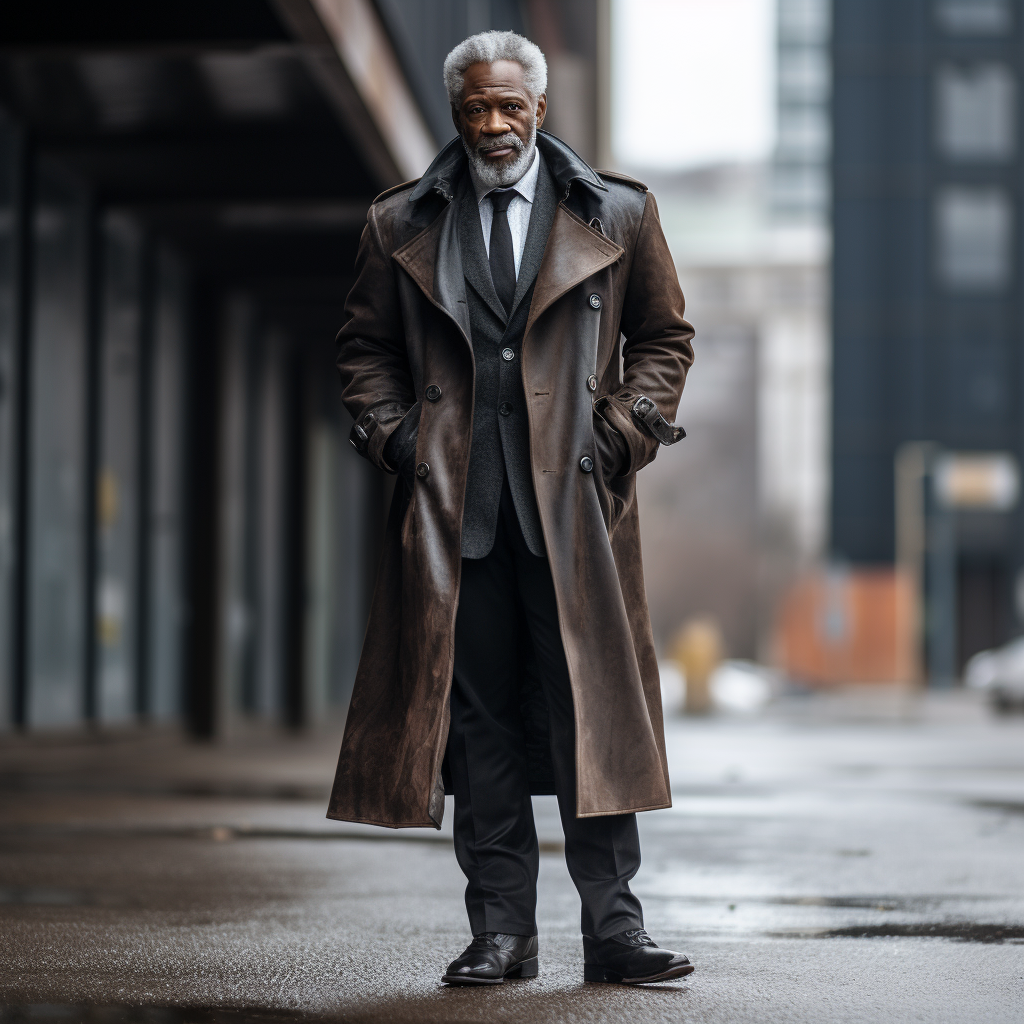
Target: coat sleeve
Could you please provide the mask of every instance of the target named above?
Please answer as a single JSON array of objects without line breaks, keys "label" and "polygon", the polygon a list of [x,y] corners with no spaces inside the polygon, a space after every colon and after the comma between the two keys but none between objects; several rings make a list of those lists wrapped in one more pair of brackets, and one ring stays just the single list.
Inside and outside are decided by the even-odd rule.
[{"label": "coat sleeve", "polygon": [[351,439],[358,451],[383,470],[393,473],[397,468],[389,464],[384,454],[385,442],[416,402],[405,342],[405,336],[394,269],[382,243],[376,208],[371,206],[356,257],[356,280],[346,300],[344,325],[337,336],[337,366],[342,380],[342,399],[354,422]]},{"label": "coat sleeve", "polygon": [[643,395],[654,401],[663,417],[670,423],[674,420],[689,367],[693,361],[693,329],[684,317],[684,299],[674,264],[662,230],[654,196],[648,193],[636,240],[621,318],[621,330],[625,338],[623,346],[623,386],[602,408],[602,416],[626,439],[630,452],[629,467],[623,472],[635,472],[652,461],[660,443],[636,424],[630,411],[636,398]]}]

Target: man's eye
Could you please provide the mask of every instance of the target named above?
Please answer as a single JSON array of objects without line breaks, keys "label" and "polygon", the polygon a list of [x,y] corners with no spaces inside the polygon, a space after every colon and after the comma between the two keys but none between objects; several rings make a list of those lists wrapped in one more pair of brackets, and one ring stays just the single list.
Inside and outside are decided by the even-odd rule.
[{"label": "man's eye", "polygon": [[520,105],[516,103],[511,103],[507,105],[507,109],[514,111],[517,111],[521,109]]}]

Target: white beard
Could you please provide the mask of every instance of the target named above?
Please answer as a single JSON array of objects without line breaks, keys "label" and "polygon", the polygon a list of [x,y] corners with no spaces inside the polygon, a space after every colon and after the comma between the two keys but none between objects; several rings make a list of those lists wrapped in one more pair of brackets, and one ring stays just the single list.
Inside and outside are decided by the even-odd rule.
[{"label": "white beard", "polygon": [[[513,145],[519,152],[510,164],[499,165],[493,164],[477,151],[472,149],[462,140],[474,174],[478,181],[487,188],[507,188],[517,183],[531,166],[536,148],[537,120],[532,120],[530,127],[530,136],[526,145],[513,133],[499,137],[504,144]],[[500,139],[490,138],[486,141],[492,145]]]}]

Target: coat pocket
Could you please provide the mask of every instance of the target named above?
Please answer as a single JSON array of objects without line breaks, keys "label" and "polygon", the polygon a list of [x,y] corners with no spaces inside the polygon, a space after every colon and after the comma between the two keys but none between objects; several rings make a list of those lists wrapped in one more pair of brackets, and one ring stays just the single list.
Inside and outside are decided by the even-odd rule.
[{"label": "coat pocket", "polygon": [[632,479],[630,474],[620,475],[624,460],[628,462],[628,449],[624,456],[617,454],[624,443],[617,442],[614,431],[596,411],[594,417],[595,450],[598,472],[594,474],[600,503],[608,532],[612,532],[626,510],[632,491]]}]

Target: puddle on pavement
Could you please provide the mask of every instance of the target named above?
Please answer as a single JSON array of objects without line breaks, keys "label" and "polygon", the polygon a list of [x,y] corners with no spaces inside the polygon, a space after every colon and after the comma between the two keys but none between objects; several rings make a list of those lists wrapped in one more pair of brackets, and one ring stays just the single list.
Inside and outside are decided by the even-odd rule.
[{"label": "puddle on pavement", "polygon": [[41,886],[0,886],[0,905],[14,905],[85,906],[96,905],[98,901],[93,894],[81,891]]},{"label": "puddle on pavement", "polygon": [[824,907],[850,909],[863,909],[883,911],[919,911],[922,907],[945,901],[946,897],[934,897],[898,898],[871,896],[857,897],[836,897],[804,896],[802,897],[782,897],[770,898],[762,901],[771,905],[792,906]]},{"label": "puddle on pavement", "polygon": [[78,1004],[28,1004],[17,1006],[0,1006],[0,1024],[32,1024],[36,1022],[65,1021],[77,1024],[294,1024],[301,1021],[313,1021],[319,1018],[296,1011],[262,1009],[258,1008],[202,1008],[139,1006],[94,1006]]},{"label": "puddle on pavement", "polygon": [[[986,894],[920,894],[912,895],[862,894],[838,896],[791,895],[712,900],[691,897],[663,901],[668,912],[677,918],[680,927],[709,938],[752,938],[765,936],[782,939],[897,938],[928,938],[967,943],[1024,945],[1024,899]],[[990,923],[1001,916],[1005,923]]]},{"label": "puddle on pavement", "polygon": [[230,781],[182,780],[138,780],[134,782],[122,778],[79,776],[18,773],[0,773],[0,792],[17,793],[84,793],[97,796],[160,797],[282,802],[325,802],[331,793],[328,785],[316,784]]},{"label": "puddle on pavement", "polygon": [[[432,829],[404,830],[401,835],[389,830],[351,832],[343,829],[326,829],[322,830],[220,825],[203,827],[157,826],[130,828],[103,825],[95,828],[79,825],[48,824],[40,827],[22,826],[15,831],[22,838],[36,836],[85,838],[105,840],[130,839],[150,840],[195,839],[223,843],[238,840],[257,840],[373,842],[390,842],[413,843],[451,847],[453,841],[452,836]],[[49,902],[74,904],[82,901],[55,899],[22,899],[12,887],[0,886],[0,903]],[[564,842],[556,840],[541,840],[538,845],[541,854],[560,854],[564,852]],[[8,831],[0,826],[0,836]]]},{"label": "puddle on pavement", "polygon": [[986,800],[972,800],[968,802],[970,806],[988,810],[994,810],[1010,814],[1024,814],[1024,802],[1016,801]]},{"label": "puddle on pavement", "polygon": [[689,894],[680,895],[672,893],[644,892],[644,898],[650,901],[661,900],[701,906],[714,906],[727,905],[732,910],[739,908],[783,906],[820,908],[859,909],[892,912],[921,913],[945,904],[966,902],[975,903],[998,901],[1007,897],[992,895],[926,894],[911,896],[869,895],[836,897],[812,895],[792,896],[759,896],[728,898],[721,896],[696,896]]},{"label": "puddle on pavement", "polygon": [[1024,927],[1011,925],[960,923],[922,923],[902,924],[895,923],[879,926],[856,926],[840,928],[790,931],[767,933],[774,938],[809,938],[820,939],[843,938],[941,938],[961,942],[992,944],[1024,944]]}]

